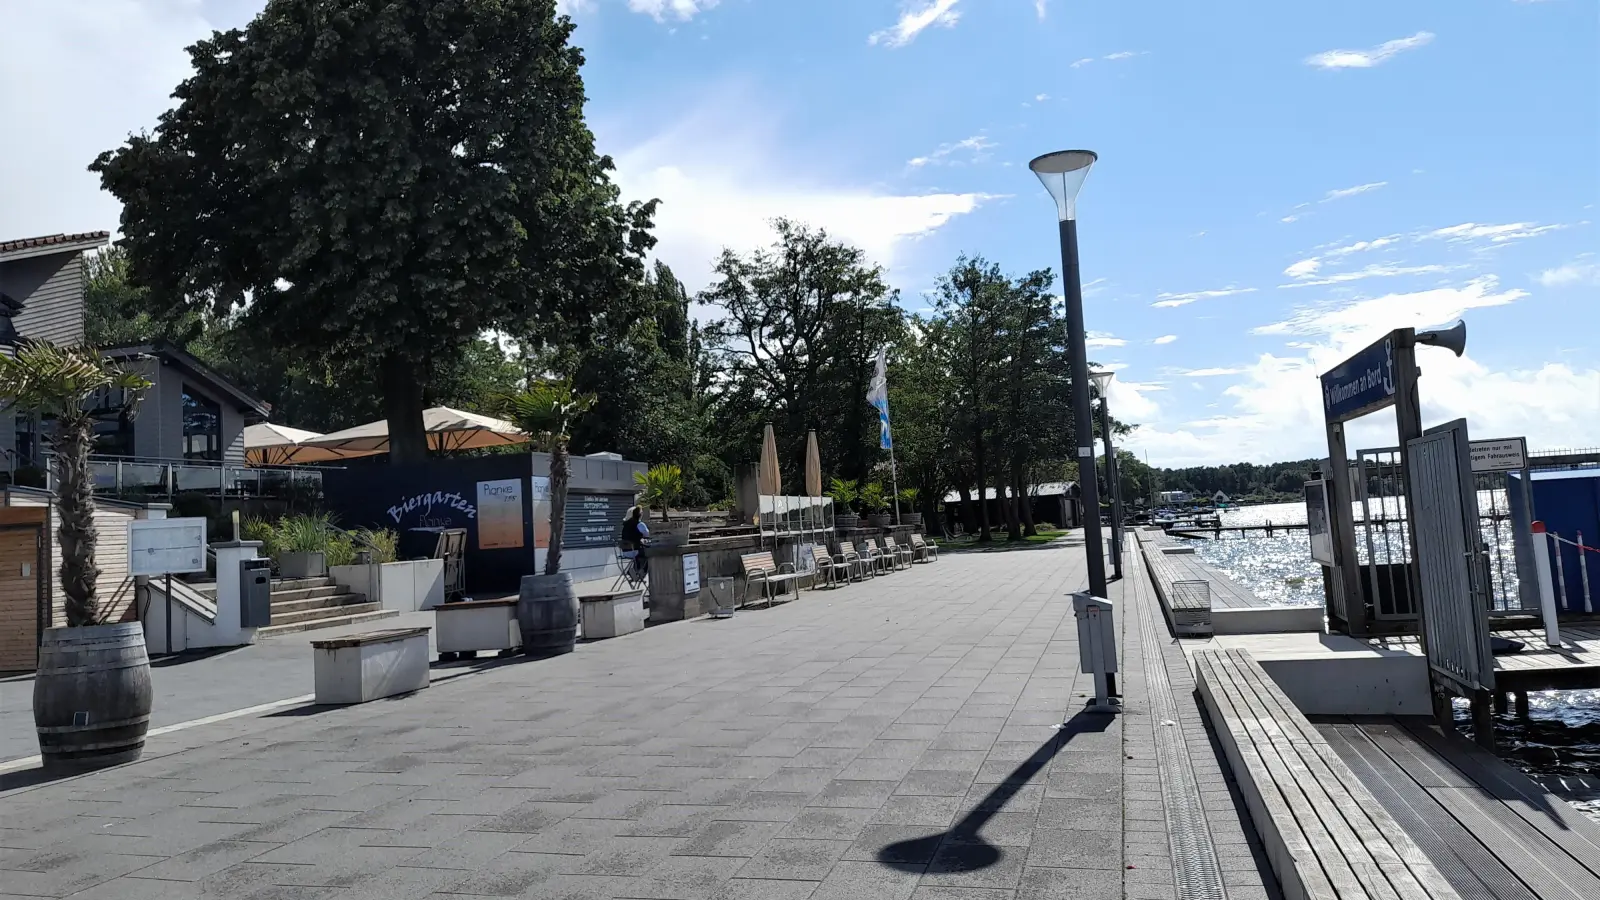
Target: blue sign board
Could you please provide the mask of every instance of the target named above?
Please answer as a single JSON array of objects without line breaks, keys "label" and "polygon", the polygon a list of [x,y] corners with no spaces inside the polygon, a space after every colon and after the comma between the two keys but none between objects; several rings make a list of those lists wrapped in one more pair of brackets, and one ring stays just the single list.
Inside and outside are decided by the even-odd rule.
[{"label": "blue sign board", "polygon": [[1390,405],[1394,402],[1396,393],[1393,334],[1360,351],[1321,377],[1326,422],[1343,422]]}]

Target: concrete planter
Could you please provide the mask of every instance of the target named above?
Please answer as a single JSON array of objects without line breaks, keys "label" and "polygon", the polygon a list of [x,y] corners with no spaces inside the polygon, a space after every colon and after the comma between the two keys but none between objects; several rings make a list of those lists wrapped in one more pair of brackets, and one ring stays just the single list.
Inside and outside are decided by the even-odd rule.
[{"label": "concrete planter", "polygon": [[353,592],[363,594],[369,601],[380,603],[383,609],[410,612],[438,608],[444,601],[443,559],[422,559],[389,563],[330,567],[329,574],[339,584]]},{"label": "concrete planter", "polygon": [[283,552],[277,557],[278,573],[280,578],[319,578],[327,575],[327,571],[325,554],[319,550],[310,552]]},{"label": "concrete planter", "polygon": [[690,522],[686,521],[678,522],[651,522],[647,525],[650,529],[649,539],[652,545],[662,547],[671,547],[682,546],[688,543],[690,531]]},{"label": "concrete planter", "polygon": [[436,648],[442,661],[454,659],[461,654],[474,654],[480,651],[497,651],[503,654],[521,648],[521,632],[516,615],[517,598],[500,599],[443,604],[435,608]]},{"label": "concrete planter", "polygon": [[892,514],[884,513],[877,513],[867,516],[867,523],[870,527],[879,528],[886,528],[892,526],[893,522],[893,518]]},{"label": "concrete planter", "polygon": [[860,517],[852,513],[836,513],[834,517],[835,525],[836,530],[845,531],[858,529],[860,522]]},{"label": "concrete planter", "polygon": [[311,642],[315,652],[314,673],[316,703],[321,704],[354,704],[416,691],[429,686],[429,627],[419,627],[372,632],[340,638]]},{"label": "concrete planter", "polygon": [[645,613],[642,590],[631,590],[607,595],[580,597],[582,632],[584,639],[606,639],[642,631],[645,626]]}]

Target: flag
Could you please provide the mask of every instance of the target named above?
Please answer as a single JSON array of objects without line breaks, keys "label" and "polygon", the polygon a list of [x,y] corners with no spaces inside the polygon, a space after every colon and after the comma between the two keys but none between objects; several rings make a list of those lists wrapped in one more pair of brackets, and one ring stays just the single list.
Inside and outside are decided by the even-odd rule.
[{"label": "flag", "polygon": [[887,387],[886,354],[886,346],[879,350],[876,361],[874,373],[867,395],[867,403],[878,410],[880,423],[880,449],[892,450],[892,444]]}]

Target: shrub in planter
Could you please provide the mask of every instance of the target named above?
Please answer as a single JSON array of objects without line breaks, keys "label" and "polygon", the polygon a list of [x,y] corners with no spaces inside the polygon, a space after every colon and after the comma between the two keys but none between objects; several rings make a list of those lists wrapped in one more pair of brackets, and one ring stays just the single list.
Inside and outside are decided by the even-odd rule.
[{"label": "shrub in planter", "polygon": [[854,506],[860,498],[860,490],[857,482],[833,478],[826,493],[834,502],[834,520],[836,529],[849,530],[858,527],[860,517],[855,513]]},{"label": "shrub in planter", "polygon": [[102,607],[97,591],[95,503],[89,462],[95,419],[87,409],[95,395],[121,403],[121,415],[131,416],[149,382],[139,375],[109,364],[98,350],[84,346],[64,347],[44,341],[23,341],[11,356],[0,355],[0,400],[10,401],[17,409],[55,418],[56,539],[61,555],[59,574],[67,627],[45,629],[40,638],[38,670],[34,682],[33,710],[44,767],[57,770],[91,769],[134,760],[142,754],[152,705],[152,688],[143,631],[139,623],[104,624],[109,610]]},{"label": "shrub in planter", "polygon": [[274,525],[276,557],[280,578],[301,578],[322,577],[327,574],[331,546],[337,564],[347,564],[354,559],[354,551],[342,537],[336,542],[330,529],[331,521],[327,514],[286,516]]}]

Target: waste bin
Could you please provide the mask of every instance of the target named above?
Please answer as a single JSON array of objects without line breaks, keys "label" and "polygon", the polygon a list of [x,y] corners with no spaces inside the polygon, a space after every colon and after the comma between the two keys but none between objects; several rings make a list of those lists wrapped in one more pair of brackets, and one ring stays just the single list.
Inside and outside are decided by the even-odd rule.
[{"label": "waste bin", "polygon": [[240,560],[240,627],[245,628],[259,628],[271,625],[271,560],[266,558]]},{"label": "waste bin", "polygon": [[711,597],[712,603],[710,614],[712,618],[729,618],[733,616],[736,603],[735,598],[735,587],[736,579],[731,577],[712,577],[705,580]]}]

